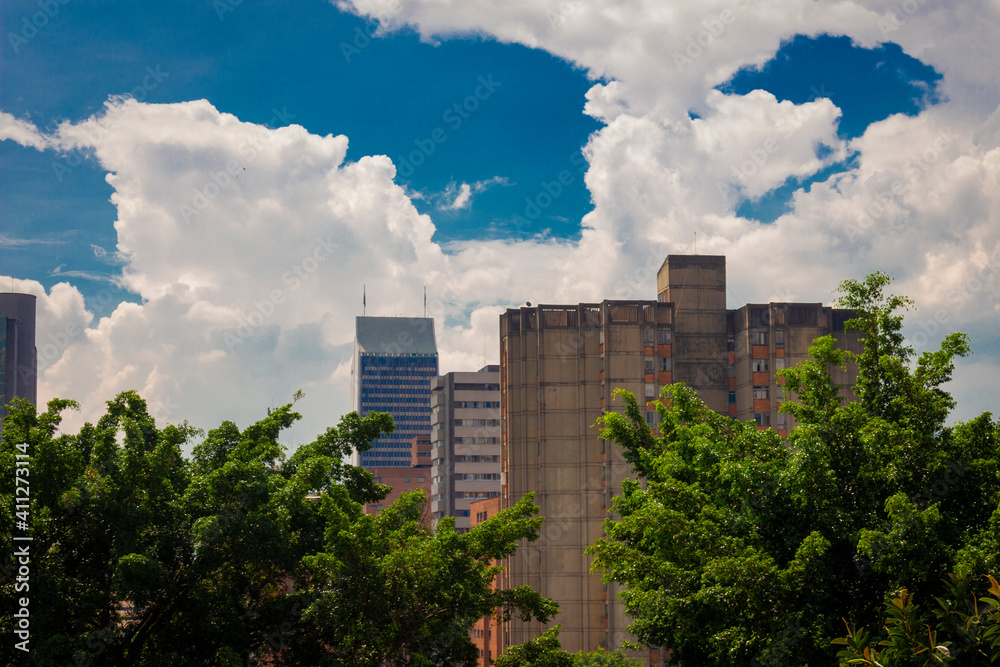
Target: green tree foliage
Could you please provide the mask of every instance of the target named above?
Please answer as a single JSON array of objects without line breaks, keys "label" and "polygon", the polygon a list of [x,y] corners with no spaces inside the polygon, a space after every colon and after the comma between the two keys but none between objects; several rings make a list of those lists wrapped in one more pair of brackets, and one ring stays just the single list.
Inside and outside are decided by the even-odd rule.
[{"label": "green tree foliage", "polygon": [[493,664],[497,667],[641,667],[644,663],[640,660],[627,658],[621,650],[610,651],[598,650],[571,654],[562,650],[558,635],[562,625],[557,625],[547,630],[539,636],[521,645],[508,648],[503,654],[495,659]]},{"label": "green tree foliage", "polygon": [[[536,540],[541,521],[530,496],[461,536],[444,520],[434,533],[418,521],[427,500],[423,492],[410,492],[376,517],[363,515],[363,503],[383,499],[390,488],[376,483],[369,472],[342,463],[352,451],[368,449],[373,439],[393,429],[389,415],[349,416],[287,458],[277,437],[300,416],[288,404],[242,430],[229,421],[208,432],[188,460],[180,449],[201,434],[187,425],[157,427],[137,393],[125,392],[109,403],[106,415],[72,435],[58,432],[61,412],[75,405],[65,400],[52,401],[40,415],[26,402],[15,403],[5,420],[0,454],[2,554],[10,558],[14,528],[13,479],[18,443],[30,453],[30,591],[15,591],[16,569],[8,559],[0,573],[0,620],[5,636],[2,664],[69,665],[439,665],[474,664],[477,653],[467,634],[475,621],[490,613],[547,621],[558,608],[530,589],[493,590],[494,562],[513,553],[518,539]],[[30,598],[31,622],[30,654],[15,652],[11,642],[16,598]]]},{"label": "green tree foliage", "polygon": [[841,665],[870,665],[880,667],[898,667],[942,665],[952,663],[963,665],[1000,665],[1000,585],[994,577],[987,575],[990,585],[988,595],[978,598],[970,590],[971,577],[953,575],[945,581],[946,595],[936,598],[932,607],[923,611],[906,588],[886,603],[885,638],[876,644],[874,634],[861,629],[856,631],[848,625],[848,635],[833,642],[846,647],[837,654]]},{"label": "green tree foliage", "polygon": [[[861,281],[844,281],[840,304],[857,312],[848,325],[862,331],[865,351],[856,355],[838,349],[832,336],[815,340],[810,359],[784,372],[784,386],[798,398],[782,407],[800,422],[784,443],[777,433],[715,414],[682,384],[665,389],[658,435],[651,431],[635,398],[623,391],[624,413],[605,413],[602,437],[619,444],[642,482],[626,481],[606,527],[608,535],[589,549],[606,578],[628,585],[622,597],[633,622],[630,629],[644,643],[671,648],[674,664],[721,665],[819,665],[837,662],[833,639],[843,634],[842,618],[861,628],[879,623],[885,596],[905,588],[927,598],[945,593],[941,582],[948,572],[982,575],[998,571],[1000,552],[1000,428],[989,413],[950,427],[944,422],[954,402],[941,386],[950,379],[955,358],[971,352],[964,334],[949,334],[938,351],[924,353],[915,361],[901,334],[902,318],[896,311],[910,303],[905,298],[883,295],[890,279],[878,272]],[[856,400],[844,404],[831,378],[831,367],[857,364]]]}]

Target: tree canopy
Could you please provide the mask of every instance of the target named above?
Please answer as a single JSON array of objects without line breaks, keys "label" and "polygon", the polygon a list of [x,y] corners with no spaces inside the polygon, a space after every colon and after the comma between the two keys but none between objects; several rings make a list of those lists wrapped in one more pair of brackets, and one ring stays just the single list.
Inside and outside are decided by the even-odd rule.
[{"label": "tree canopy", "polygon": [[519,539],[536,540],[541,521],[530,495],[464,534],[455,532],[453,520],[442,520],[434,533],[419,521],[428,498],[420,491],[408,493],[375,517],[363,514],[363,503],[383,499],[390,488],[376,483],[368,471],[342,463],[351,451],[368,449],[372,440],[394,428],[388,414],[349,415],[288,457],[277,437],[300,416],[288,404],[242,430],[229,421],[208,432],[186,459],[180,448],[202,435],[186,424],[157,427],[138,393],[127,391],[108,403],[106,415],[74,434],[59,433],[61,411],[75,407],[70,400],[54,400],[43,413],[22,400],[4,420],[0,462],[3,477],[2,548],[9,557],[14,523],[13,483],[18,452],[30,453],[31,590],[16,593],[12,561],[7,561],[0,584],[0,622],[10,639],[16,598],[29,596],[31,614],[30,653],[15,652],[9,639],[4,645],[4,664],[87,665],[472,665],[479,655],[467,631],[488,613],[547,621],[558,607],[529,588],[492,589],[496,561],[512,554]]},{"label": "tree canopy", "polygon": [[[910,305],[907,298],[884,294],[890,278],[878,272],[861,281],[843,281],[839,304],[856,312],[847,325],[862,331],[864,350],[856,355],[837,348],[830,335],[813,341],[811,359],[783,372],[784,385],[796,398],[780,406],[800,423],[784,440],[774,431],[739,422],[709,410],[686,385],[675,385],[663,390],[657,434],[651,430],[636,399],[625,391],[616,393],[625,403],[623,413],[607,412],[601,420],[602,437],[619,444],[641,481],[625,481],[603,538],[589,549],[606,578],[628,585],[621,597],[633,622],[630,629],[643,643],[670,648],[674,664],[721,665],[769,665],[836,664],[837,648],[831,642],[845,633],[844,619],[856,626],[877,627],[883,619],[883,601],[906,588],[926,599],[943,594],[949,572],[962,576],[994,574],[1000,567],[1000,428],[989,413],[949,426],[945,422],[955,402],[942,386],[950,379],[956,358],[972,352],[965,334],[947,335],[939,350],[916,356],[903,340],[901,308]],[[843,403],[829,369],[849,363],[857,364],[856,400]],[[984,591],[988,581],[981,575],[970,584],[973,594]]]}]

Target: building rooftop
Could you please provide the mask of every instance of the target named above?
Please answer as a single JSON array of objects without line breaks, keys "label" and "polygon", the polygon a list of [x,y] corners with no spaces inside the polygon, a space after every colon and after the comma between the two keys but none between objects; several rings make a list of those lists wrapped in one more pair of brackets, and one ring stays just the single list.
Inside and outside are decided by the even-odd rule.
[{"label": "building rooftop", "polygon": [[405,355],[432,355],[437,353],[433,318],[411,317],[373,317],[357,316],[356,321],[356,338],[359,351],[364,354]]}]

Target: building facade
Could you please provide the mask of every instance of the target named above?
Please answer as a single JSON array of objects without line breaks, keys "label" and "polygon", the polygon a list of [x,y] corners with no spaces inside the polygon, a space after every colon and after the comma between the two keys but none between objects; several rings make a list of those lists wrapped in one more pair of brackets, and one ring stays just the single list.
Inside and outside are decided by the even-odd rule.
[{"label": "building facade", "polygon": [[470,528],[470,505],[473,501],[500,496],[501,483],[500,450],[500,366],[488,365],[475,372],[452,372],[431,380],[431,445],[432,471],[431,508],[434,526],[444,516],[454,516],[456,531],[465,532]]},{"label": "building facade", "polygon": [[[501,635],[496,618],[492,616],[485,616],[475,623],[470,633],[471,638],[478,650],[479,654],[478,667],[490,667],[493,659],[500,655],[501,649]],[[501,498],[497,496],[492,498],[474,501],[470,505],[470,529],[492,517],[501,510]],[[491,587],[496,588],[496,580]]]},{"label": "building facade", "polygon": [[[409,467],[376,467],[367,469],[372,473],[375,482],[391,486],[392,490],[384,499],[376,503],[367,503],[364,508],[365,514],[375,514],[396,501],[402,494],[415,490],[422,490],[429,498],[431,485],[430,446],[430,438],[426,436],[416,436],[411,439],[411,458]],[[428,503],[423,519],[425,524],[430,525],[430,511]]]},{"label": "building facade", "polygon": [[0,293],[0,380],[0,419],[7,414],[6,405],[18,396],[37,406],[37,354],[35,340],[36,297],[30,294]]},{"label": "building facade", "polygon": [[363,416],[373,412],[387,412],[394,418],[395,428],[393,432],[378,439],[368,451],[354,454],[351,462],[369,469],[398,467],[411,467],[411,440],[417,436],[425,436],[430,433],[430,380],[438,375],[438,357],[433,318],[378,317],[357,317],[355,342],[351,374],[351,409]]},{"label": "building facade", "polygon": [[[795,425],[776,411],[784,398],[773,372],[807,357],[807,347],[816,336],[833,333],[843,348],[860,351],[857,333],[843,334],[843,323],[851,314],[816,304],[751,304],[732,311],[726,308],[725,257],[669,255],[657,275],[657,301],[621,301],[512,309],[500,316],[503,507],[509,507],[530,491],[546,519],[538,542],[523,545],[507,563],[501,579],[505,587],[527,584],[559,603],[560,612],[552,623],[561,623],[560,641],[568,652],[618,647],[627,638],[629,621],[618,601],[618,584],[603,584],[583,550],[603,535],[602,523],[631,468],[615,445],[602,441],[594,424],[605,410],[622,410],[623,404],[611,396],[617,387],[633,393],[642,405],[657,399],[663,386],[684,381],[715,411],[785,432]],[[542,625],[514,620],[502,628],[502,645],[521,644],[542,632]],[[664,652],[657,648],[636,655],[651,665],[663,664]],[[838,370],[834,375],[846,397],[854,376]],[[646,420],[654,426],[659,415],[647,404]]]}]

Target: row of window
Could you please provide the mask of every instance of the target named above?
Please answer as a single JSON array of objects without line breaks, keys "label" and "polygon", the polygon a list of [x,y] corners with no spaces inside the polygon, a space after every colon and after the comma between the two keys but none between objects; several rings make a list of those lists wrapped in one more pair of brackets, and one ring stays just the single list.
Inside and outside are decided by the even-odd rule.
[{"label": "row of window", "polygon": [[[391,479],[389,482],[383,482],[383,477],[379,476],[374,478],[375,483],[391,483]],[[408,484],[412,483],[412,477],[403,477],[403,484]],[[425,483],[427,477],[417,477],[417,483]]]},{"label": "row of window", "polygon": [[[453,476],[454,481],[501,481],[500,473],[458,473]],[[443,483],[445,477],[440,475],[432,477],[432,484],[437,485]]]},{"label": "row of window", "polygon": [[660,372],[672,370],[672,359],[669,357],[658,357],[658,364],[656,363],[657,359],[651,356],[646,356],[644,359],[645,372],[650,373],[658,369]]},{"label": "row of window", "polygon": [[[771,426],[770,413],[768,412],[754,412],[754,420],[758,426]],[[787,426],[787,415],[782,412],[777,412],[777,425],[779,428],[783,428]]]},{"label": "row of window", "polygon": [[[647,327],[643,329],[643,341],[646,346],[653,345],[654,343],[662,345],[671,344],[672,340],[672,334],[671,330],[665,329],[655,329],[651,327]],[[599,340],[600,344],[604,344],[604,330],[602,329],[599,334]]]},{"label": "row of window", "polygon": [[[752,361],[752,368],[753,372],[769,372],[770,364],[770,360],[767,358],[754,358]],[[785,368],[785,357],[778,357],[774,359],[776,370],[781,370]]]},{"label": "row of window", "polygon": [[477,445],[486,444],[500,444],[500,437],[474,436],[454,437],[454,442],[457,444]]},{"label": "row of window", "polygon": [[[498,437],[478,437],[469,436],[465,437],[458,437],[454,438],[454,445],[498,445],[502,440]],[[444,448],[444,440],[440,439],[432,440],[432,449]]]},{"label": "row of window", "polygon": [[[757,330],[750,332],[750,341],[752,345],[768,345],[768,330]],[[774,342],[776,348],[783,348],[785,343],[785,330],[774,330]]]},{"label": "row of window", "polygon": [[500,426],[500,419],[454,419],[454,426]]},{"label": "row of window", "polygon": [[458,491],[454,493],[453,498],[458,500],[465,499],[480,499],[496,497],[500,495],[500,491],[465,491],[467,492]]},{"label": "row of window", "polygon": [[456,408],[499,408],[500,405],[499,401],[462,401],[454,403]]}]

